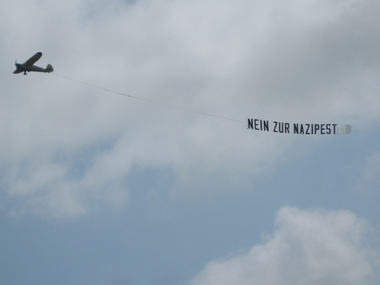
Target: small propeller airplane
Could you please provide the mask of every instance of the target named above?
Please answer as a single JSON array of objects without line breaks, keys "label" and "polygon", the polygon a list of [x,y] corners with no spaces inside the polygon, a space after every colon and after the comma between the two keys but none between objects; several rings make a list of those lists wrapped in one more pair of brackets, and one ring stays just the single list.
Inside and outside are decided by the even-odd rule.
[{"label": "small propeller airplane", "polygon": [[48,73],[53,72],[53,67],[49,64],[45,67],[47,68],[43,68],[33,65],[36,62],[41,58],[42,54],[41,52],[38,52],[30,58],[24,63],[20,64],[16,62],[15,64],[17,69],[12,73],[17,74],[24,72],[24,75],[27,75],[27,72],[33,71],[34,72],[41,72]]}]

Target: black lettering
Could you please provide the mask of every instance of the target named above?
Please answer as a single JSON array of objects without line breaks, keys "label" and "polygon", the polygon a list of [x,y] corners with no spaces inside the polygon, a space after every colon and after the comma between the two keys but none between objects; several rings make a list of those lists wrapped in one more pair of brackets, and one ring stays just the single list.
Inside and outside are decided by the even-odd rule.
[{"label": "black lettering", "polygon": [[283,133],[284,131],[284,123],[283,122],[279,122],[279,133]]},{"label": "black lettering", "polygon": [[321,134],[324,135],[325,133],[325,124],[321,124]]},{"label": "black lettering", "polygon": [[253,119],[249,119],[248,117],[247,128],[249,129],[253,129]]},{"label": "black lettering", "polygon": [[269,131],[269,121],[264,121],[264,131]]},{"label": "black lettering", "polygon": [[274,121],[273,120],[274,125],[273,132],[278,132],[276,129],[278,122]]},{"label": "black lettering", "polygon": [[315,124],[314,127],[314,133],[317,134],[317,132],[320,128],[320,125],[319,124]]},{"label": "black lettering", "polygon": [[331,124],[326,124],[326,131],[327,129],[326,134],[331,134]]},{"label": "black lettering", "polygon": [[[317,135],[318,133],[322,135],[337,134],[339,130],[338,129],[338,124],[305,124],[293,123],[293,133],[296,134]],[[268,120],[265,120],[249,118],[247,120],[247,128],[257,130],[270,132],[270,124]],[[278,133],[290,133],[290,128],[292,124],[284,122],[273,121],[273,132]]]},{"label": "black lettering", "polygon": [[289,123],[285,123],[285,133],[290,133],[289,128],[290,128],[290,124]]},{"label": "black lettering", "polygon": [[298,123],[296,124],[295,122],[293,125],[293,130],[294,134],[298,134],[299,133],[298,128]]},{"label": "black lettering", "polygon": [[255,130],[260,130],[258,126],[258,122],[259,120],[258,119],[254,119],[254,122]]},{"label": "black lettering", "polygon": [[304,130],[303,125],[302,123],[300,126],[300,134],[304,134]]}]

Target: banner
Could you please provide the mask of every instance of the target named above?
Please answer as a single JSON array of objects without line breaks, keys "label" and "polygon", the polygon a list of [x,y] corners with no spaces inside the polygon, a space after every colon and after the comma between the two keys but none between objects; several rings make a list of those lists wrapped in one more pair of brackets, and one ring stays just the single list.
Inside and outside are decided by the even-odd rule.
[{"label": "banner", "polygon": [[343,134],[347,134],[351,133],[351,125],[347,124],[326,123],[322,124],[310,123],[292,123],[276,121],[272,121],[259,119],[247,118],[247,129],[250,129],[258,131],[263,131],[277,133],[293,134],[306,135],[328,135]]}]

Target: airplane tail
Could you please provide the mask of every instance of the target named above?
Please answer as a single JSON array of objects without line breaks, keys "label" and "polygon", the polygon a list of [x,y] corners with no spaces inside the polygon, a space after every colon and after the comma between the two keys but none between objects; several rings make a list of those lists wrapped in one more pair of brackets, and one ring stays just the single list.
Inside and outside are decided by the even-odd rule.
[{"label": "airplane tail", "polygon": [[48,64],[46,67],[44,72],[45,72],[49,73],[54,71],[53,67],[51,66],[53,65]]}]

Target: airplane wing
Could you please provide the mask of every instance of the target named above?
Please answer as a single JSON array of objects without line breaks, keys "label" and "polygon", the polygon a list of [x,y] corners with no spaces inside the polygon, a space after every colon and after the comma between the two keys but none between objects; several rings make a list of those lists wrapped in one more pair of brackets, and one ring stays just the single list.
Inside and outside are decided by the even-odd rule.
[{"label": "airplane wing", "polygon": [[37,53],[27,60],[23,65],[30,66],[31,66],[37,61],[41,58],[42,54],[41,52],[37,52]]}]

